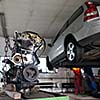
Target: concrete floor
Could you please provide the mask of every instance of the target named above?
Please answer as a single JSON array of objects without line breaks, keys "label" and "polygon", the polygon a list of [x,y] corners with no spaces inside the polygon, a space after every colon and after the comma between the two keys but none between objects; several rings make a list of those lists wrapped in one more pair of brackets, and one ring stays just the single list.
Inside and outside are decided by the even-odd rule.
[{"label": "concrete floor", "polygon": [[84,95],[80,95],[70,94],[66,94],[69,96],[69,100],[100,100],[100,98],[98,98],[98,99],[91,96]]},{"label": "concrete floor", "polygon": [[[91,96],[81,95],[77,95],[69,93],[70,94],[64,94],[65,96],[69,96],[69,100],[100,100],[100,98],[98,99]],[[47,93],[41,92],[37,92],[39,93],[34,93],[34,95],[30,95],[29,97],[29,95],[25,96],[27,98],[25,99],[26,98],[20,100],[33,100],[33,98],[47,98],[54,97],[54,95]],[[0,100],[14,100],[5,94],[3,94],[1,95],[0,96]]]},{"label": "concrete floor", "polygon": [[[54,97],[54,95],[47,93],[41,92],[37,92],[39,93],[35,93],[30,95],[26,94],[28,95],[24,95],[26,96],[22,99],[20,100],[27,100],[32,99],[33,100],[33,98],[45,98]],[[8,96],[4,93],[3,92],[0,96],[0,100],[14,100]]]}]

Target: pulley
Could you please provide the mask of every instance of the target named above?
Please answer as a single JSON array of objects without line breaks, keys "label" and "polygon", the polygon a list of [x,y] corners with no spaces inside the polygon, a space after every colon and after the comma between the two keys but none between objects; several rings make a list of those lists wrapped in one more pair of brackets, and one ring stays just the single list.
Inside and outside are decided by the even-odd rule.
[{"label": "pulley", "polygon": [[24,78],[28,81],[31,82],[35,82],[33,81],[37,80],[39,72],[38,73],[38,68],[32,64],[28,65],[28,66],[24,68],[23,73]]},{"label": "pulley", "polygon": [[27,61],[27,57],[24,55],[19,54],[21,53],[15,53],[15,54],[12,58],[13,63],[17,65],[23,64],[21,63]]}]

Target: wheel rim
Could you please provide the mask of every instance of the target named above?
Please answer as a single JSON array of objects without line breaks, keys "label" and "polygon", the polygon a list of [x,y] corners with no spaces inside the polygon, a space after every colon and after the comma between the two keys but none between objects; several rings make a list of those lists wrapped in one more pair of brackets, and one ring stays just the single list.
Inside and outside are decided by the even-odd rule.
[{"label": "wheel rim", "polygon": [[75,47],[74,43],[70,42],[69,42],[67,46],[67,57],[69,61],[73,61],[75,59],[75,55],[76,56],[74,51]]}]

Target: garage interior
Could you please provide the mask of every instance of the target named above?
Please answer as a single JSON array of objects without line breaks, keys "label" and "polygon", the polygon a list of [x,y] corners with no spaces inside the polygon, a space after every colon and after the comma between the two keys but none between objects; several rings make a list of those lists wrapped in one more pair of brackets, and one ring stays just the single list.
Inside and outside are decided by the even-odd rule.
[{"label": "garage interior", "polygon": [[[47,55],[50,50],[50,45],[54,40],[57,35],[63,26],[70,17],[86,0],[0,0],[0,100],[12,100],[16,99],[23,100],[98,100],[100,99],[90,95],[89,93],[84,94],[84,92],[82,89],[82,93],[76,94],[75,93],[75,74],[72,69],[74,69],[66,66],[62,67],[54,68],[51,72],[48,68],[46,64],[46,59]],[[92,68],[93,74],[96,80],[96,82],[98,86],[98,93],[100,97],[100,67],[94,67],[96,68]],[[13,72],[13,70],[10,71],[13,73],[9,73],[9,69],[12,69],[15,68]],[[34,67],[30,67],[32,63],[34,63]],[[36,72],[32,72],[28,69],[34,70]],[[18,75],[18,79],[15,83],[16,77]],[[24,42],[24,38],[27,40],[27,37],[29,41],[25,41]],[[82,83],[85,84],[83,79],[81,79]],[[99,51],[97,56],[100,56],[100,51]],[[26,60],[25,65],[23,65],[24,60]],[[28,66],[23,69],[22,68],[23,66]],[[94,50],[89,53],[93,54]],[[81,70],[81,73],[84,74],[83,70]],[[12,75],[13,79],[11,80],[10,81],[11,77]],[[21,54],[19,53],[14,53],[17,52],[21,52]],[[28,58],[28,60],[27,61],[26,54]],[[25,75],[25,81],[23,78]],[[31,41],[32,44],[30,44],[30,39]],[[23,51],[24,53],[26,55],[23,55]],[[17,68],[19,70],[16,70],[16,66]],[[17,50],[16,52],[16,48],[18,48]],[[33,46],[34,48],[30,47]],[[22,65],[19,64],[22,63]],[[19,48],[21,47],[22,49]],[[88,58],[83,58],[86,59]]]}]

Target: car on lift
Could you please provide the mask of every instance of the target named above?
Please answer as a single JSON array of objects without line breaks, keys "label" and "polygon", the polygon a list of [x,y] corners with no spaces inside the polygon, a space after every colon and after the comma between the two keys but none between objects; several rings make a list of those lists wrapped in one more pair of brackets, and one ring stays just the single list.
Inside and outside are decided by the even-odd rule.
[{"label": "car on lift", "polygon": [[55,66],[56,68],[59,66],[63,67],[68,66],[66,67],[75,66],[87,66],[85,65],[97,66],[99,65],[100,67],[100,64],[98,60],[100,60],[100,1],[98,0],[88,0],[76,10],[73,14],[65,23],[61,29],[58,33],[53,42],[51,43],[50,51],[47,55],[46,59],[47,61],[47,65],[49,70],[53,69]]}]

